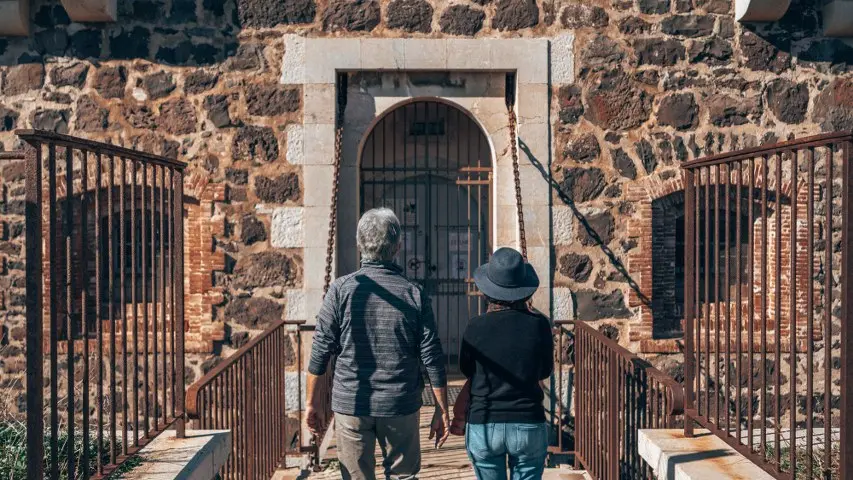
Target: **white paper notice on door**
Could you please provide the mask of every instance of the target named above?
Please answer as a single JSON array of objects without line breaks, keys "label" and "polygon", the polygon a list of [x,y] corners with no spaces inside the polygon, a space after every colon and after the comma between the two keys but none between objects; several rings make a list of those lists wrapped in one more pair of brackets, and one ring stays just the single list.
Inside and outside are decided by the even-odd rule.
[{"label": "white paper notice on door", "polygon": [[463,252],[467,253],[469,246],[469,236],[467,231],[450,231],[449,234],[449,250],[452,252]]}]

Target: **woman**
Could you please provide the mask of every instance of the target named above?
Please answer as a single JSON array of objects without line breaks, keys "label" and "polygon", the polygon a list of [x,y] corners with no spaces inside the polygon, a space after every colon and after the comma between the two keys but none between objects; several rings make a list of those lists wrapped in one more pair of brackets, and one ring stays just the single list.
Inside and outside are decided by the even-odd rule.
[{"label": "woman", "polygon": [[488,312],[471,320],[464,334],[460,355],[460,367],[470,384],[470,397],[467,413],[466,447],[478,480],[502,480],[507,478],[507,461],[513,480],[541,479],[544,469],[548,440],[543,403],[544,395],[539,381],[549,377],[553,370],[553,344],[550,324],[547,318],[529,308],[528,301],[540,284],[534,270],[516,250],[502,247],[494,253],[490,261],[477,269],[474,275],[475,282],[488,301]]}]

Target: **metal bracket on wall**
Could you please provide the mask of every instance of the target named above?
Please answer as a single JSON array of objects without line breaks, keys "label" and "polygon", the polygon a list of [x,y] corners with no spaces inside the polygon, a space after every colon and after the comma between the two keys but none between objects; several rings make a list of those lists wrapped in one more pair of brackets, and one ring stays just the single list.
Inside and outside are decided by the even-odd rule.
[{"label": "metal bracket on wall", "polygon": [[515,106],[516,94],[516,72],[509,72],[506,74],[505,93],[505,100],[507,108]]}]

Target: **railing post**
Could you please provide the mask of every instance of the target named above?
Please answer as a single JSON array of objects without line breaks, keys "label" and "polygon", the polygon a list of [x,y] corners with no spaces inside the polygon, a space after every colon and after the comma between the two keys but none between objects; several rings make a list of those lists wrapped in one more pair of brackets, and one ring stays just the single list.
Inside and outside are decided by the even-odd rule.
[{"label": "railing post", "polygon": [[608,406],[606,414],[608,418],[607,421],[607,435],[609,435],[609,440],[606,445],[607,450],[608,464],[604,470],[609,472],[608,478],[615,480],[619,480],[619,463],[620,459],[619,450],[619,432],[618,417],[619,413],[618,396],[619,381],[617,352],[608,348],[607,352],[608,362],[607,385],[608,397],[607,402]]},{"label": "railing post", "polygon": [[43,413],[44,409],[43,332],[42,289],[42,173],[40,145],[35,146],[27,144],[25,148],[25,166],[26,184],[25,188],[26,290],[26,350],[27,434],[27,478],[41,480],[44,476],[44,426]]},{"label": "railing post", "polygon": [[685,396],[684,435],[692,438],[694,426],[687,412],[694,408],[694,394],[693,387],[694,383],[695,367],[693,352],[694,324],[695,318],[694,313],[694,290],[692,282],[696,281],[694,268],[695,264],[694,251],[696,239],[695,222],[695,184],[694,171],[690,169],[684,169],[684,187],[685,191],[684,212],[685,231],[684,292],[684,379]]},{"label": "railing post", "polygon": [[175,367],[176,378],[174,387],[175,405],[181,410],[176,413],[177,420],[176,427],[176,435],[179,439],[185,437],[186,422],[185,393],[186,392],[184,355],[185,351],[184,326],[184,271],[183,208],[183,170],[174,169],[172,177],[173,183],[173,228],[174,242],[172,255],[174,264],[173,292],[174,312],[175,317],[172,322],[175,333],[176,352]]},{"label": "railing post", "polygon": [[585,404],[584,397],[585,390],[582,388],[583,370],[582,364],[584,351],[582,349],[581,340],[578,328],[573,328],[573,341],[574,357],[573,361],[574,373],[573,379],[574,383],[573,388],[573,392],[575,396],[575,431],[574,448],[575,452],[574,464],[576,469],[580,468],[581,464],[578,453],[583,451],[582,447],[585,440],[583,435],[585,430],[584,421]]},{"label": "railing post", "polygon": [[258,454],[257,450],[261,446],[256,444],[255,429],[256,410],[255,403],[255,396],[254,391],[255,387],[254,374],[255,366],[253,353],[250,350],[247,355],[246,384],[246,436],[248,443],[248,454],[246,459],[247,465],[247,475],[249,479],[255,479],[255,466]]},{"label": "railing post", "polygon": [[848,139],[843,145],[842,160],[843,171],[842,242],[841,280],[842,300],[841,335],[841,358],[840,453],[839,478],[849,478],[853,473],[853,381],[849,378],[853,373],[853,335],[850,316],[853,299],[853,286],[850,263],[853,259],[850,254],[853,247],[853,210],[851,210],[851,170],[850,162],[853,161],[853,140]]},{"label": "railing post", "polygon": [[297,382],[297,418],[298,426],[297,430],[298,434],[297,441],[297,453],[301,453],[304,446],[302,432],[302,413],[303,409],[302,394],[302,355],[303,355],[301,338],[302,334],[301,326],[297,325],[296,330],[296,340]]}]

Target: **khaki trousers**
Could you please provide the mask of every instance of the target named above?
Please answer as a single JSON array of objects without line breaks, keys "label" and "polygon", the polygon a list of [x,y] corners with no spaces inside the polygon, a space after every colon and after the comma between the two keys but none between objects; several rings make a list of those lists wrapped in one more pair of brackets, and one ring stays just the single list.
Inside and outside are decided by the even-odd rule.
[{"label": "khaki trousers", "polygon": [[375,480],[375,446],[378,439],[384,459],[383,463],[386,479],[403,480],[416,480],[421,464],[419,433],[419,412],[404,416],[387,418],[373,417],[357,417],[335,414],[338,455],[344,480]]}]

